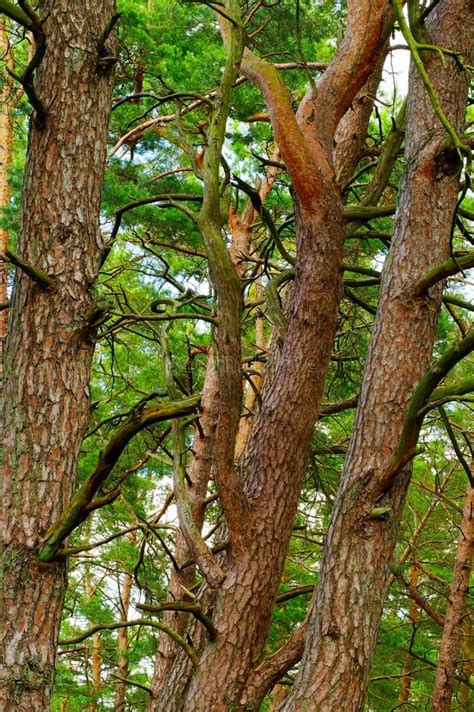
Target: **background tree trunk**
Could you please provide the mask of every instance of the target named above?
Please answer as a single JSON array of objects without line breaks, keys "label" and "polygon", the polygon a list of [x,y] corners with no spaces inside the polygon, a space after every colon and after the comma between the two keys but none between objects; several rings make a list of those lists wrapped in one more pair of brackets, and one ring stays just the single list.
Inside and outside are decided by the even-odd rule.
[{"label": "background tree trunk", "polygon": [[432,712],[449,712],[455,682],[454,677],[463,631],[463,620],[466,614],[466,602],[472,565],[472,558],[474,550],[474,488],[468,483],[456,554],[454,569],[439,652],[436,677],[432,703]]},{"label": "background tree trunk", "polygon": [[[196,429],[192,450],[193,454],[187,469],[187,474],[190,482],[189,493],[194,520],[201,530],[203,524],[206,506],[205,502],[210,475],[218,408],[218,383],[213,354],[209,353],[199,415],[200,427]],[[150,699],[150,709],[153,709],[154,699],[167,682],[176,657],[181,649],[168,635],[160,635],[156,656],[152,692]],[[168,590],[168,602],[190,600],[188,593],[195,583],[196,566],[193,564],[180,570],[172,569]],[[190,614],[176,611],[165,611],[162,622],[184,637]],[[179,567],[192,558],[192,554],[182,534],[178,531],[174,558]],[[201,631],[200,624],[196,624],[196,632]]]},{"label": "background tree trunk", "polygon": [[[388,518],[370,518],[379,481],[399,440],[407,406],[430,362],[442,292],[441,286],[434,287],[427,295],[416,296],[415,283],[428,269],[448,258],[453,213],[459,185],[459,161],[454,148],[446,149],[447,136],[433,110],[420,79],[412,67],[410,78],[406,158],[407,169],[402,184],[390,254],[385,268],[380,301],[366,364],[356,421],[328,534],[319,584],[312,605],[311,623],[301,670],[288,700],[280,708],[286,712],[316,709],[320,712],[360,711],[363,707],[389,574],[389,568],[410,475],[410,468],[406,468],[378,505],[389,507]],[[473,7],[467,0],[448,0],[435,8],[429,28],[432,41],[468,54],[472,49]],[[426,60],[427,69],[445,112],[458,131],[463,129],[466,103],[467,79],[451,59],[444,65],[433,52]]]},{"label": "background tree trunk", "polygon": [[[3,450],[2,505],[0,515],[1,578],[0,615],[4,624],[0,631],[0,708],[7,710],[49,710],[58,632],[60,624],[65,581],[64,562],[41,565],[34,554],[41,538],[69,501],[74,485],[78,453],[88,415],[90,365],[94,346],[90,318],[93,301],[92,286],[98,272],[103,245],[98,222],[112,88],[111,70],[99,64],[99,40],[114,11],[114,0],[86,0],[73,6],[65,0],[45,0],[41,5],[47,51],[37,71],[36,91],[47,111],[44,127],[32,115],[23,196],[22,222],[19,252],[22,258],[53,278],[52,287],[46,290],[19,269],[15,281],[4,371],[2,440]],[[113,54],[113,46],[108,39],[108,53]]]},{"label": "background tree trunk", "polygon": [[[128,651],[128,629],[125,627],[118,629],[118,651],[119,657],[117,669],[117,674],[118,678],[128,678],[129,674],[129,668],[127,655]],[[120,598],[121,611],[120,622],[127,622],[128,618],[132,588],[133,580],[132,575],[126,572],[124,575]],[[114,711],[118,712],[123,712],[126,708],[126,695],[127,683],[122,680],[118,679],[116,686],[115,701]]]},{"label": "background tree trunk", "polygon": [[[406,654],[402,670],[401,689],[398,701],[401,703],[408,703],[410,696],[410,691],[412,679],[413,659],[411,652],[416,636],[417,621],[419,617],[419,608],[416,600],[412,599],[410,605],[408,616],[412,629],[409,648]],[[416,590],[419,583],[419,570],[414,562],[411,567],[410,580],[411,587]]]},{"label": "background tree trunk", "polygon": [[[98,702],[101,689],[101,672],[102,662],[100,633],[94,633],[91,638],[92,649],[90,657],[92,677],[91,689],[92,693],[90,702],[88,706],[88,712],[96,712],[98,708]],[[86,602],[89,603],[93,600],[96,593],[91,576],[90,565],[86,564],[84,575],[84,583],[86,598]],[[91,617],[89,621],[90,626],[96,625],[96,621]]]}]

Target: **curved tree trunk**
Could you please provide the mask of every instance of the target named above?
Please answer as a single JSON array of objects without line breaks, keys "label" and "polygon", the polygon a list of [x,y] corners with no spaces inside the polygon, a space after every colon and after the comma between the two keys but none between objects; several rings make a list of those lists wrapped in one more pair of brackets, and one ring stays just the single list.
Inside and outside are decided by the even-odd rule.
[{"label": "curved tree trunk", "polygon": [[[381,501],[377,501],[380,483],[392,454],[398,444],[408,403],[430,362],[442,291],[439,285],[420,297],[415,292],[416,282],[427,270],[448,258],[452,220],[459,184],[459,163],[455,149],[447,149],[447,136],[433,110],[420,78],[412,68],[410,79],[406,156],[406,173],[403,179],[391,250],[385,270],[380,301],[366,365],[355,426],[328,535],[319,583],[312,605],[310,631],[300,672],[290,696],[280,709],[286,712],[317,710],[321,712],[359,712],[363,707],[389,574],[389,568],[411,470],[406,467]],[[433,42],[468,54],[472,50],[473,8],[469,0],[447,0],[436,7],[429,27]],[[425,59],[426,65],[445,112],[458,131],[463,130],[468,80],[451,59],[444,65],[434,53]],[[370,516],[374,506],[387,507],[388,516],[380,518]]]},{"label": "curved tree trunk", "polygon": [[[21,258],[52,278],[48,288],[18,268],[15,280],[5,362],[2,416],[3,473],[0,518],[0,707],[5,710],[49,710],[58,632],[61,619],[65,581],[64,562],[41,565],[34,554],[41,538],[69,501],[75,480],[77,458],[88,415],[88,381],[94,345],[90,320],[93,302],[92,285],[97,275],[103,246],[98,223],[112,85],[111,67],[99,63],[100,38],[114,11],[114,0],[86,0],[72,4],[64,0],[44,0],[40,5],[41,16],[45,17],[46,53],[37,71],[36,92],[47,111],[44,125],[32,116],[23,197],[23,207],[19,253]],[[109,56],[113,51],[110,37],[107,42]]]}]

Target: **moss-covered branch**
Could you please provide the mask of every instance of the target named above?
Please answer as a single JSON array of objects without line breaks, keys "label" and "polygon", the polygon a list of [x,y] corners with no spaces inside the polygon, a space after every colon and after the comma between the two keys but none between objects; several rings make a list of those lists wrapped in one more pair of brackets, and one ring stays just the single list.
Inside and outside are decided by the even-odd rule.
[{"label": "moss-covered branch", "polygon": [[115,673],[111,673],[111,677],[121,682],[125,683],[143,690],[149,694],[152,694],[152,689],[146,685],[130,679],[130,678],[123,677]]},{"label": "moss-covered branch", "polygon": [[242,393],[241,362],[241,323],[243,307],[242,288],[239,275],[225,242],[223,226],[228,214],[227,200],[229,188],[229,173],[221,180],[222,151],[234,84],[238,77],[244,46],[245,34],[241,17],[239,0],[227,0],[224,9],[234,22],[223,21],[227,29],[227,56],[221,80],[213,105],[207,136],[207,143],[202,170],[204,189],[203,202],[198,221],[208,257],[211,280],[217,295],[217,323],[214,334],[217,356],[217,369],[219,381],[219,412],[215,440],[215,456],[213,467],[221,503],[224,510],[231,540],[237,547],[244,529],[242,518],[248,511],[248,504],[234,464],[235,442],[240,420]]},{"label": "moss-covered branch", "polygon": [[39,549],[38,558],[45,563],[54,559],[66,537],[83,521],[94,508],[93,497],[106,480],[127,445],[136,434],[147,427],[166,420],[175,418],[192,413],[198,405],[200,398],[199,394],[174,402],[164,403],[155,408],[135,411],[117,431],[100,456],[99,461],[95,469],[76,493],[68,506],[60,517],[47,532]]},{"label": "moss-covered branch", "polygon": [[471,467],[466,460],[457,440],[454,430],[444,409],[441,405],[438,409],[446,431],[459,462],[463,468],[468,478],[471,487],[474,487],[474,479]]},{"label": "moss-covered branch", "polygon": [[406,123],[407,109],[407,100],[405,99],[394,121],[392,129],[384,143],[377,165],[375,172],[362,201],[362,206],[376,206],[383,194],[388,183],[404,140]]},{"label": "moss-covered branch", "polygon": [[274,328],[275,338],[282,343],[287,329],[287,320],[280,299],[278,289],[284,284],[295,276],[295,269],[289,269],[282,272],[270,280],[265,287],[265,291],[267,300],[267,307],[270,320]]},{"label": "moss-covered branch", "polygon": [[442,280],[450,276],[455,274],[464,269],[469,269],[474,267],[474,249],[467,253],[458,257],[450,259],[434,267],[425,273],[416,284],[415,289],[416,294],[421,295],[425,293],[429,289]]},{"label": "moss-covered branch", "polygon": [[21,24],[32,32],[35,42],[34,51],[23,73],[18,75],[7,66],[7,72],[17,81],[21,84],[35,112],[35,122],[41,129],[45,125],[47,113],[46,108],[37,93],[34,82],[34,77],[35,71],[41,63],[46,52],[46,37],[41,19],[32,8],[28,6],[24,0],[19,0],[20,10],[24,17],[28,18],[28,25],[21,21]]},{"label": "moss-covered branch", "polygon": [[159,605],[137,604],[137,609],[152,613],[158,613],[164,611],[178,611],[191,613],[195,618],[201,622],[208,632],[210,641],[214,641],[217,635],[217,631],[211,619],[199,607],[192,603],[184,601],[170,601]]},{"label": "moss-covered branch", "polygon": [[451,294],[445,294],[443,298],[444,302],[470,311],[474,311],[474,304],[464,299],[457,295]]},{"label": "moss-covered branch", "polygon": [[415,391],[407,410],[399,442],[387,467],[375,484],[374,489],[375,498],[381,497],[392,485],[400,471],[416,455],[416,447],[425,412],[424,408],[438,385],[454,366],[474,350],[474,327],[466,335],[462,340],[450,348],[444,356],[440,359],[428,370]]},{"label": "moss-covered branch", "polygon": [[7,0],[0,0],[0,13],[3,14],[15,22],[19,24],[28,29],[32,29],[33,21],[31,17],[19,7],[14,3]]},{"label": "moss-covered branch", "polygon": [[182,637],[172,629],[156,621],[145,619],[138,619],[130,621],[107,624],[98,624],[93,626],[77,636],[69,639],[64,639],[59,641],[59,645],[63,646],[79,644],[96,633],[105,630],[117,630],[117,629],[143,625],[155,628],[167,634],[181,647],[191,660],[194,666],[198,666],[199,660],[196,650]]},{"label": "moss-covered branch", "polygon": [[[431,104],[439,120],[445,129],[454,145],[460,154],[466,154],[470,160],[471,152],[469,146],[464,143],[451,123],[444,112],[438,97],[432,85],[420,53],[423,48],[418,42],[413,35],[404,14],[401,0],[392,0],[399,26],[410,51],[412,59],[416,67],[430,99]],[[430,50],[437,49],[433,46],[430,46]]]},{"label": "moss-covered branch", "polygon": [[24,260],[11,250],[7,249],[5,252],[5,256],[11,263],[24,272],[27,276],[38,284],[42,289],[51,289],[54,285],[54,279],[32,264]]},{"label": "moss-covered branch", "polygon": [[470,394],[474,394],[474,376],[472,377],[468,377],[459,381],[434,390],[430,399],[426,406],[419,411],[419,415],[424,415],[429,411],[453,400],[462,400],[463,396]]},{"label": "moss-covered branch", "polygon": [[[212,552],[202,537],[201,532],[194,519],[187,481],[185,457],[186,448],[185,425],[179,417],[172,422],[173,458],[173,488],[177,506],[180,529],[199,568],[211,588],[215,588],[224,580],[224,573],[214,557]],[[160,335],[160,340],[163,351],[166,380],[169,398],[175,399],[177,395],[167,331],[163,329]]]}]

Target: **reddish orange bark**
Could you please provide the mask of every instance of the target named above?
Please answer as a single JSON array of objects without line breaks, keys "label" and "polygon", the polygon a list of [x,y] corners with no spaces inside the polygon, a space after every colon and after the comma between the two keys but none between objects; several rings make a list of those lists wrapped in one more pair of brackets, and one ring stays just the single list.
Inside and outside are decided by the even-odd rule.
[{"label": "reddish orange bark", "polygon": [[[281,709],[287,712],[317,709],[322,712],[359,711],[363,707],[389,573],[389,567],[410,475],[409,467],[401,472],[382,500],[378,500],[387,465],[400,438],[407,406],[430,362],[441,298],[440,284],[423,297],[416,294],[416,281],[431,267],[445,260],[449,253],[452,216],[458,193],[459,171],[441,159],[446,142],[446,134],[431,106],[418,74],[411,70],[406,155],[407,168],[402,184],[390,254],[384,275],[379,306],[368,355],[355,426],[327,539],[318,588],[313,601],[310,628],[301,669],[290,696]],[[473,6],[466,0],[450,0],[437,6],[430,23],[431,40],[468,54],[472,49]],[[452,60],[444,65],[433,53],[425,63],[445,111],[458,131],[463,130],[468,82]],[[389,508],[390,516],[386,520],[370,517],[375,504]]]},{"label": "reddish orange bark", "polygon": [[[409,649],[406,656],[402,671],[401,689],[398,700],[401,704],[409,701],[412,677],[413,659]],[[411,640],[413,644],[416,631],[416,625],[419,615],[419,608],[416,600],[412,599],[410,605],[408,616],[412,628],[411,635]],[[415,591],[419,584],[419,570],[414,562],[411,568],[410,585]]]},{"label": "reddish orange bark", "polygon": [[[119,629],[118,634],[118,647],[119,659],[117,669],[117,674],[118,678],[127,678],[129,669],[127,654],[128,650],[128,629],[125,627]],[[129,573],[125,573],[123,577],[123,581],[120,598],[121,611],[120,622],[127,622],[128,618],[132,588],[133,578]],[[114,704],[116,712],[123,712],[126,708],[126,695],[127,683],[120,679],[118,679],[116,686],[116,691]]]},{"label": "reddish orange bark", "polygon": [[[226,578],[216,595],[212,618],[218,632],[216,640],[203,648],[200,665],[187,685],[189,662],[177,659],[166,685],[150,704],[150,710],[200,710],[257,709],[266,688],[253,686],[251,674],[265,644],[297,504],[309,446],[322,396],[326,370],[330,359],[338,304],[342,290],[341,267],[345,228],[343,204],[333,169],[333,140],[337,124],[377,63],[392,18],[385,2],[350,4],[350,17],[346,38],[316,92],[309,93],[295,118],[284,85],[274,69],[246,50],[241,69],[264,92],[275,137],[296,189],[297,241],[296,275],[288,308],[288,326],[276,366],[267,373],[262,392],[262,406],[240,466],[240,483],[235,480],[227,442],[225,463],[218,445],[215,467],[220,498],[229,527],[230,547],[225,563]],[[229,354],[234,333],[226,341],[217,339],[219,390],[229,389],[229,363],[236,359]],[[233,411],[228,413],[227,437],[241,408],[236,385],[231,395]],[[228,304],[229,284],[224,284],[225,298]],[[228,43],[228,29],[223,22],[223,33]],[[216,281],[215,287],[220,296],[220,283]],[[220,420],[224,407],[221,399]]]}]

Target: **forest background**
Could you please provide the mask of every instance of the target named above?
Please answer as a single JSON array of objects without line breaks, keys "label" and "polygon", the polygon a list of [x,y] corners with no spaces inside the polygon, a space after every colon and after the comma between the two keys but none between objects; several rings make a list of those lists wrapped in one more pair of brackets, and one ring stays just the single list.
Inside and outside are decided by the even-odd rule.
[{"label": "forest background", "polygon": [[[65,710],[337,709],[355,684],[350,710],[471,710],[474,702],[474,639],[469,578],[474,541],[472,323],[474,202],[470,188],[472,108],[465,95],[472,64],[473,12],[470,2],[408,3],[408,20],[394,17],[392,3],[362,3],[293,1],[212,3],[122,0],[117,5],[101,0],[97,14],[101,103],[112,108],[108,130],[106,109],[86,126],[84,136],[101,122],[108,153],[100,209],[101,246],[96,277],[87,284],[87,327],[77,326],[94,361],[78,376],[88,412],[77,417],[74,404],[61,411],[62,450],[40,437],[54,482],[54,452],[63,459],[70,422],[77,418],[78,460],[72,451],[67,466],[72,491],[63,494],[32,474],[20,528],[33,527],[34,566],[56,578],[44,590],[60,590],[49,614],[62,622],[48,639],[48,664],[55,658],[54,688],[41,668],[39,684],[5,678],[11,709],[42,709]],[[35,244],[25,214],[36,205],[25,193],[35,182],[25,165],[29,130],[44,136],[55,100],[74,108],[79,84],[48,86],[41,72],[51,61],[47,1],[34,12],[22,3],[0,3],[1,93],[0,137],[1,253],[0,335],[6,438],[21,388],[11,373],[25,364],[24,383],[36,382],[28,370],[48,351],[49,317],[60,323],[61,304],[54,313],[54,275],[61,260],[83,263],[81,241],[58,249],[48,238]],[[347,674],[348,662],[314,707],[303,706],[314,694],[311,672],[316,608],[342,600],[348,638],[361,634],[362,673]],[[316,95],[327,96],[327,117],[333,110],[325,75],[343,96],[345,84],[361,82],[336,121],[331,142],[314,134],[332,160],[311,174],[307,156],[292,141],[295,111],[301,126],[325,116]],[[43,306],[32,317],[30,352],[18,359],[22,317],[11,287],[20,277]],[[369,69],[356,66],[352,80],[339,58],[364,21],[377,37],[365,37]],[[345,494],[344,462],[371,494],[354,524],[343,512],[360,507]],[[102,167],[86,157],[63,184],[86,193],[88,170],[99,192]],[[279,503],[260,516],[275,528],[259,527],[247,512],[248,503],[272,492]],[[232,20],[238,10],[250,51],[276,67],[278,80],[243,53]],[[268,395],[283,368],[288,370],[275,397],[286,411],[272,431],[259,426],[276,408]],[[66,163],[29,149],[39,172],[66,173]],[[236,619],[256,618],[245,633],[226,611],[225,592],[235,581]],[[411,49],[412,61],[408,105],[395,69]],[[222,690],[204,668],[199,680],[191,672],[200,660],[212,660],[212,645],[222,657],[215,672]],[[323,224],[329,238],[343,230],[339,256],[326,256],[320,242]],[[279,548],[266,580],[254,549]],[[325,208],[321,222],[305,223],[312,192]],[[334,313],[334,325],[324,327],[328,348],[314,349],[317,327]],[[3,617],[16,623],[7,605],[18,592],[7,575]],[[343,656],[354,656],[340,632],[329,625],[325,641],[339,640]],[[310,273],[320,277],[312,297],[298,292]],[[410,186],[422,173],[424,159],[433,162],[420,193]],[[58,373],[79,363],[58,354],[53,367]],[[303,263],[307,252],[321,249],[324,266]],[[343,545],[336,536],[338,515],[348,524]],[[341,553],[321,576],[323,556],[330,562],[331,547]],[[34,191],[54,208],[59,204],[37,184]],[[341,551],[357,551],[359,539],[367,543],[354,562]],[[352,590],[347,595],[330,581],[331,572]],[[321,643],[318,656],[328,666],[332,653]],[[380,623],[371,590],[384,602]],[[33,616],[44,592],[25,606]],[[402,235],[419,230],[415,248]],[[301,349],[294,323],[302,312]],[[85,3],[83,33],[93,25]],[[250,463],[271,474],[261,482]],[[43,398],[39,386],[28,391],[30,400]],[[256,453],[264,431],[266,440],[261,461]],[[37,508],[46,524],[31,525]],[[341,201],[341,215],[331,213],[333,201]],[[247,616],[246,591],[256,612]],[[75,63],[73,40],[65,62]],[[18,457],[20,490],[26,478]],[[41,503],[58,499],[58,512]],[[382,480],[371,491],[374,470]],[[292,379],[301,391],[284,390]],[[375,584],[370,571],[385,572]],[[315,349],[316,366],[306,358]]]}]

